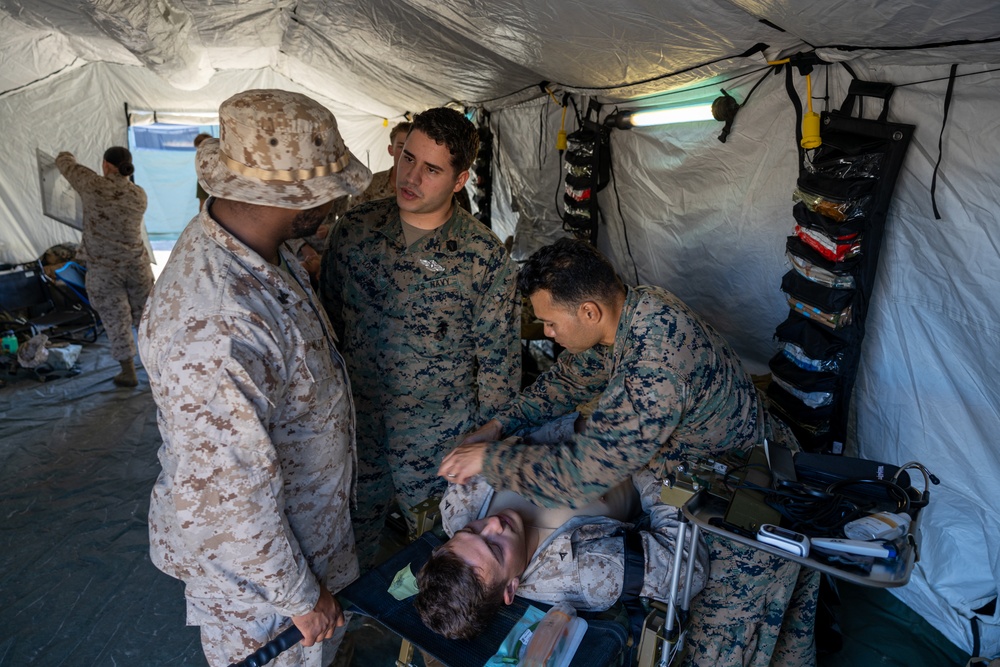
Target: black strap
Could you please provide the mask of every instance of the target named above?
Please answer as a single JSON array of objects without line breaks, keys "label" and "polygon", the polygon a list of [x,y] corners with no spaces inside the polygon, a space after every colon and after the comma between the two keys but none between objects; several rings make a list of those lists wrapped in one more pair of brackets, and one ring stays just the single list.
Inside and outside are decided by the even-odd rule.
[{"label": "black strap", "polygon": [[619,600],[623,605],[627,613],[635,645],[638,645],[646,614],[640,598],[645,574],[645,554],[640,530],[626,528],[623,535],[624,549],[624,575],[622,591]]},{"label": "black strap", "polygon": [[802,136],[802,132],[803,106],[794,85],[793,74],[794,68],[790,66],[786,68],[786,90],[792,103],[796,115],[795,130],[797,155],[800,175],[804,169],[803,155],[804,151],[801,146]]},{"label": "black strap", "polygon": [[936,221],[941,219],[936,202],[936,183],[943,152],[943,135],[947,121],[950,105],[952,98],[954,85],[956,78],[957,64],[953,64],[951,67],[944,105],[942,124],[940,132],[938,145],[939,153],[935,166],[932,178],[931,189],[932,207]]},{"label": "black strap", "polygon": [[980,638],[979,621],[978,617],[974,616],[970,620],[971,629],[973,640],[973,646],[971,654],[972,657],[978,657],[980,650]]},{"label": "black strap", "polygon": [[638,599],[643,585],[645,572],[645,553],[640,531],[628,529],[624,533],[625,566],[623,587],[620,600],[626,604],[631,600]]},{"label": "black strap", "polygon": [[860,104],[860,99],[864,97],[875,97],[883,100],[883,105],[877,120],[881,122],[886,122],[889,108],[889,102],[894,90],[894,85],[886,82],[875,82],[855,79],[850,82],[848,93],[841,107],[840,112],[849,117],[853,115],[855,99],[859,100],[858,114],[856,118],[861,118],[863,114]]}]

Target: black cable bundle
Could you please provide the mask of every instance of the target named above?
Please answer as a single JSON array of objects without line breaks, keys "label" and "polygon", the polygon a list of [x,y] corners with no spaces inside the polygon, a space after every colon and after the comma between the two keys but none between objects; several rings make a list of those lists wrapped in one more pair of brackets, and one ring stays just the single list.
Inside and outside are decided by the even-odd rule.
[{"label": "black cable bundle", "polygon": [[493,183],[492,171],[493,153],[493,134],[489,127],[487,118],[484,123],[478,128],[479,140],[479,150],[472,171],[472,178],[474,179],[475,193],[474,201],[478,211],[475,217],[487,227],[491,227]]},{"label": "black cable bundle", "polygon": [[775,509],[788,521],[788,525],[791,529],[811,537],[840,536],[844,525],[850,521],[868,513],[842,494],[833,494],[809,489],[805,492],[788,492],[772,491],[767,494],[765,499],[768,505]]},{"label": "black cable bundle", "polygon": [[[762,492],[767,505],[779,512],[783,518],[781,525],[811,537],[841,537],[844,524],[862,516],[881,510],[910,513],[912,509],[919,506],[919,497],[915,502],[910,492],[892,480],[849,478],[842,479],[821,488],[798,482],[785,482],[777,490],[745,481],[731,486],[728,481],[746,465],[732,468],[722,480],[728,490],[747,489]],[[885,490],[888,500],[873,498],[871,486]],[[886,502],[894,502],[894,507],[886,507]]]}]

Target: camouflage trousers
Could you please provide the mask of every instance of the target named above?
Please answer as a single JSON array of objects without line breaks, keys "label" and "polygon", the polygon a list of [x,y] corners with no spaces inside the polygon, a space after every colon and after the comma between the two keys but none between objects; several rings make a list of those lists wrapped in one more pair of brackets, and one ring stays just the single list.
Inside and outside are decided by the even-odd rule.
[{"label": "camouflage trousers", "polygon": [[681,665],[704,667],[766,667],[770,665],[786,667],[816,667],[816,657],[814,631],[820,575],[816,569],[802,567],[793,561],[710,534],[706,536],[710,555],[710,572],[707,586],[692,602],[685,657]]},{"label": "camouflage trousers", "polygon": [[358,475],[356,488],[357,506],[351,513],[360,570],[363,574],[374,566],[390,505],[394,496],[403,514],[410,534],[415,531],[417,520],[411,508],[431,497],[442,497],[447,486],[444,480],[436,475],[442,459],[454,446],[457,437],[471,430],[471,420],[451,421],[452,414],[391,411],[386,413],[364,412],[371,406],[359,392],[355,394],[357,422]]},{"label": "camouflage trousers", "polygon": [[138,352],[132,330],[139,322],[145,304],[153,284],[153,275],[149,263],[134,264],[130,263],[117,267],[103,267],[92,263],[86,273],[85,284],[88,298],[100,317],[111,345],[111,355],[117,362],[133,359]]},{"label": "camouflage trousers", "polygon": [[[200,631],[203,651],[210,667],[227,667],[242,660],[286,629],[290,624],[287,618],[276,615],[269,615],[258,618],[248,618],[242,616],[219,619],[219,623],[201,624]],[[344,625],[337,629],[330,640],[305,647],[298,643],[283,652],[267,664],[271,667],[325,667],[331,663],[344,637],[351,614],[346,612]]]}]

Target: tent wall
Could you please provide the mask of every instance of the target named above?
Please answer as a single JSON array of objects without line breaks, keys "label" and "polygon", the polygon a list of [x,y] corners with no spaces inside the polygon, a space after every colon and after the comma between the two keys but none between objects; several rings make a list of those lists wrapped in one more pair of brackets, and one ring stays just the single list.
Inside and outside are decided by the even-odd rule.
[{"label": "tent wall", "polygon": [[[80,163],[99,171],[104,150],[113,145],[127,145],[125,102],[132,108],[166,111],[216,111],[223,100],[242,89],[275,87],[306,93],[320,100],[334,112],[346,143],[362,162],[375,171],[390,168],[391,159],[386,150],[389,128],[384,126],[383,119],[356,112],[269,69],[251,70],[229,70],[216,73],[207,87],[197,91],[183,91],[173,88],[147,69],[104,63],[95,63],[69,71],[43,83],[0,98],[0,111],[5,133],[4,168],[0,176],[0,219],[3,229],[0,239],[0,263],[28,262],[36,258],[47,248],[56,243],[79,240],[79,232],[43,215],[35,149],[54,155],[63,150],[72,151]],[[192,197],[194,192],[194,171],[192,166]]]}]

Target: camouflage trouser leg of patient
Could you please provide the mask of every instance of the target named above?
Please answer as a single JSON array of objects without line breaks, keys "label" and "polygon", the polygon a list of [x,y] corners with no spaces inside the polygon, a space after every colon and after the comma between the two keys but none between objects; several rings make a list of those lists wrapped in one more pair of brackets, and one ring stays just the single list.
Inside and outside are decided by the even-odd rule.
[{"label": "camouflage trouser leg of patient", "polygon": [[118,361],[125,361],[134,358],[137,352],[132,330],[138,323],[153,283],[152,271],[147,263],[142,265],[124,265],[112,268],[97,266],[88,267],[85,282],[88,298],[100,317],[111,346],[111,356]]},{"label": "camouflage trouser leg of patient", "polygon": [[[707,587],[692,601],[689,631],[686,643],[688,652],[683,663],[686,667],[708,665],[723,667],[766,667],[772,664],[790,667],[815,667],[816,661],[813,630],[819,578],[813,573],[800,574],[800,564],[711,534],[706,536],[710,555],[710,572]],[[780,657],[780,661],[772,663],[772,657]]]}]

